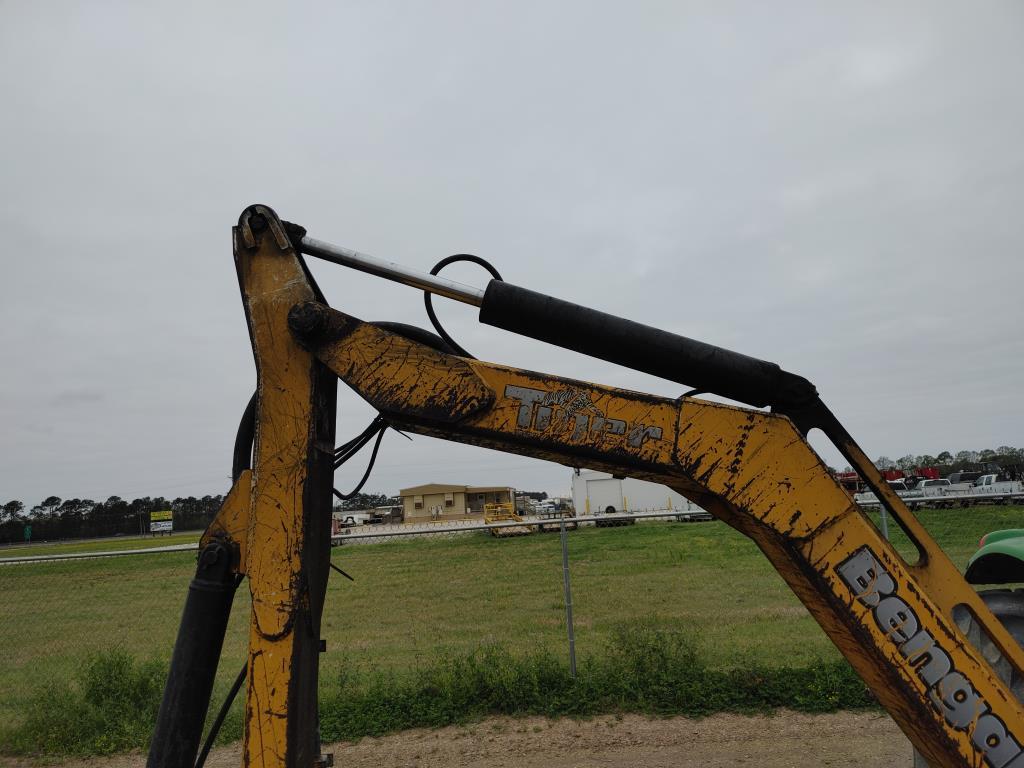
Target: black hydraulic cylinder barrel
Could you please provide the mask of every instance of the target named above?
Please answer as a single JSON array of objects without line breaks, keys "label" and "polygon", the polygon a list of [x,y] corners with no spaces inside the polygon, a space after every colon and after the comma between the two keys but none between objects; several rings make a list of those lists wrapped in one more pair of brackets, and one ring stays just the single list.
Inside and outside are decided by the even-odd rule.
[{"label": "black hydraulic cylinder barrel", "polygon": [[479,318],[481,322],[644,372],[754,406],[797,406],[813,401],[817,394],[815,387],[806,379],[781,369],[777,364],[761,360],[496,280],[491,280],[481,303]]},{"label": "black hydraulic cylinder barrel", "polygon": [[147,768],[193,768],[196,758],[213,686],[236,586],[236,577],[232,567],[233,553],[228,544],[214,540],[200,552],[196,574],[190,585],[174,649],[168,678],[160,708],[147,762]]}]

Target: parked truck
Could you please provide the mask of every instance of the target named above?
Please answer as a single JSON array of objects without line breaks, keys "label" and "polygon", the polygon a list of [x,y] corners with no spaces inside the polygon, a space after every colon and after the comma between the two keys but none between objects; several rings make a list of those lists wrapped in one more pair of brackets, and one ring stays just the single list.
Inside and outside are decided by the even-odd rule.
[{"label": "parked truck", "polygon": [[[966,507],[977,504],[1001,504],[1024,503],[1024,482],[1018,480],[1000,479],[1000,475],[993,473],[980,475],[972,482],[951,482],[948,478],[944,480],[921,480],[914,489],[907,489],[903,483],[890,481],[890,487],[913,509],[924,507],[950,508],[954,506]],[[878,500],[873,492],[855,494],[854,499],[860,506],[869,507],[878,506]]]},{"label": "parked truck", "polygon": [[994,473],[983,475],[975,480],[971,491],[974,495],[1009,497],[1024,496],[1024,482],[1013,480],[999,480],[999,475]]}]

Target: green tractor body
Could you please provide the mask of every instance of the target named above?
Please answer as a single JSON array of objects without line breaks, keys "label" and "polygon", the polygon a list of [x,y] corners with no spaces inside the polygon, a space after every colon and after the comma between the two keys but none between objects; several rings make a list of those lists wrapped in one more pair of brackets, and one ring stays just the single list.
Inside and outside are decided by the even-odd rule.
[{"label": "green tractor body", "polygon": [[981,539],[978,550],[971,558],[965,575],[968,582],[975,584],[1003,584],[1024,582],[1024,529],[1008,529],[988,533]]}]

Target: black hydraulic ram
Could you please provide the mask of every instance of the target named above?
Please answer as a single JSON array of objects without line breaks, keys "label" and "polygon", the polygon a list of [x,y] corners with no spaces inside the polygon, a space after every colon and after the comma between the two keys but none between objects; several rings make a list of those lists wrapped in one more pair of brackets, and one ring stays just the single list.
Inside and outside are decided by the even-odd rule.
[{"label": "black hydraulic ram", "polygon": [[402,267],[397,264],[307,237],[301,228],[296,227],[301,252],[479,307],[481,322],[582,353],[753,406],[790,410],[816,402],[817,390],[808,380],[768,362],[522,288],[504,281],[492,280],[485,291],[446,279]]},{"label": "black hydraulic ram", "polygon": [[234,553],[229,544],[215,539],[200,552],[195,576],[190,585],[172,657],[170,672],[160,708],[147,762],[147,768],[190,768],[194,766],[211,695],[237,582],[233,567]]},{"label": "black hydraulic ram", "polygon": [[813,385],[804,378],[788,372],[775,364],[542,294],[501,281],[492,280],[487,287],[480,309],[479,318],[481,322],[689,386],[754,406],[794,406],[813,401],[817,394]]}]

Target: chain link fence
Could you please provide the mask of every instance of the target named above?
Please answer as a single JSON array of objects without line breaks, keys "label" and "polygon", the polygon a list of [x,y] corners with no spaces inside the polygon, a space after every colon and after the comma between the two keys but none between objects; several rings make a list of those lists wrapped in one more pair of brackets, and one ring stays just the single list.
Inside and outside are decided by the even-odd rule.
[{"label": "chain link fence", "polygon": [[[323,685],[359,669],[403,673],[450,655],[469,654],[483,645],[498,644],[516,651],[547,650],[569,660],[571,640],[584,652],[611,624],[632,615],[623,605],[602,606],[609,580],[623,575],[623,552],[608,559],[606,549],[619,549],[613,530],[664,528],[682,521],[705,519],[699,509],[582,517],[520,518],[494,522],[473,521],[351,526],[332,536],[332,561],[355,581],[331,573],[321,630],[328,651],[322,659]],[[91,655],[115,649],[127,651],[139,660],[169,660],[196,556],[195,541],[165,546],[149,541],[114,540],[128,550],[110,551],[97,541],[98,551],[68,552],[66,545],[53,545],[53,554],[19,555],[20,547],[0,550],[0,593],[3,607],[0,635],[0,718],[17,718],[33,692],[51,680],[72,679]],[[250,594],[244,586],[237,592],[220,665],[218,687],[226,688],[246,659]],[[576,602],[576,621],[567,623],[567,610]]]},{"label": "chain link fence", "polygon": [[[712,672],[780,667],[831,675],[839,654],[750,539],[694,508],[592,516],[467,520],[349,526],[334,530],[331,562],[355,580],[331,572],[320,631],[327,650],[321,658],[321,691],[336,697],[361,674],[406,676],[495,647],[525,657],[542,653],[569,667],[576,661],[637,661],[608,648],[623,637],[622,628],[650,623],[658,631],[696,637],[699,663]],[[43,686],[75,680],[97,652],[124,651],[140,662],[169,660],[196,559],[197,531],[166,540],[120,539],[0,548],[0,724],[18,723]],[[927,527],[958,562],[966,562],[982,532],[1008,527],[1020,514],[1019,508],[991,507],[970,512],[941,510],[925,513]],[[246,659],[250,601],[245,584],[237,592],[223,650],[214,702],[220,701]]]}]

